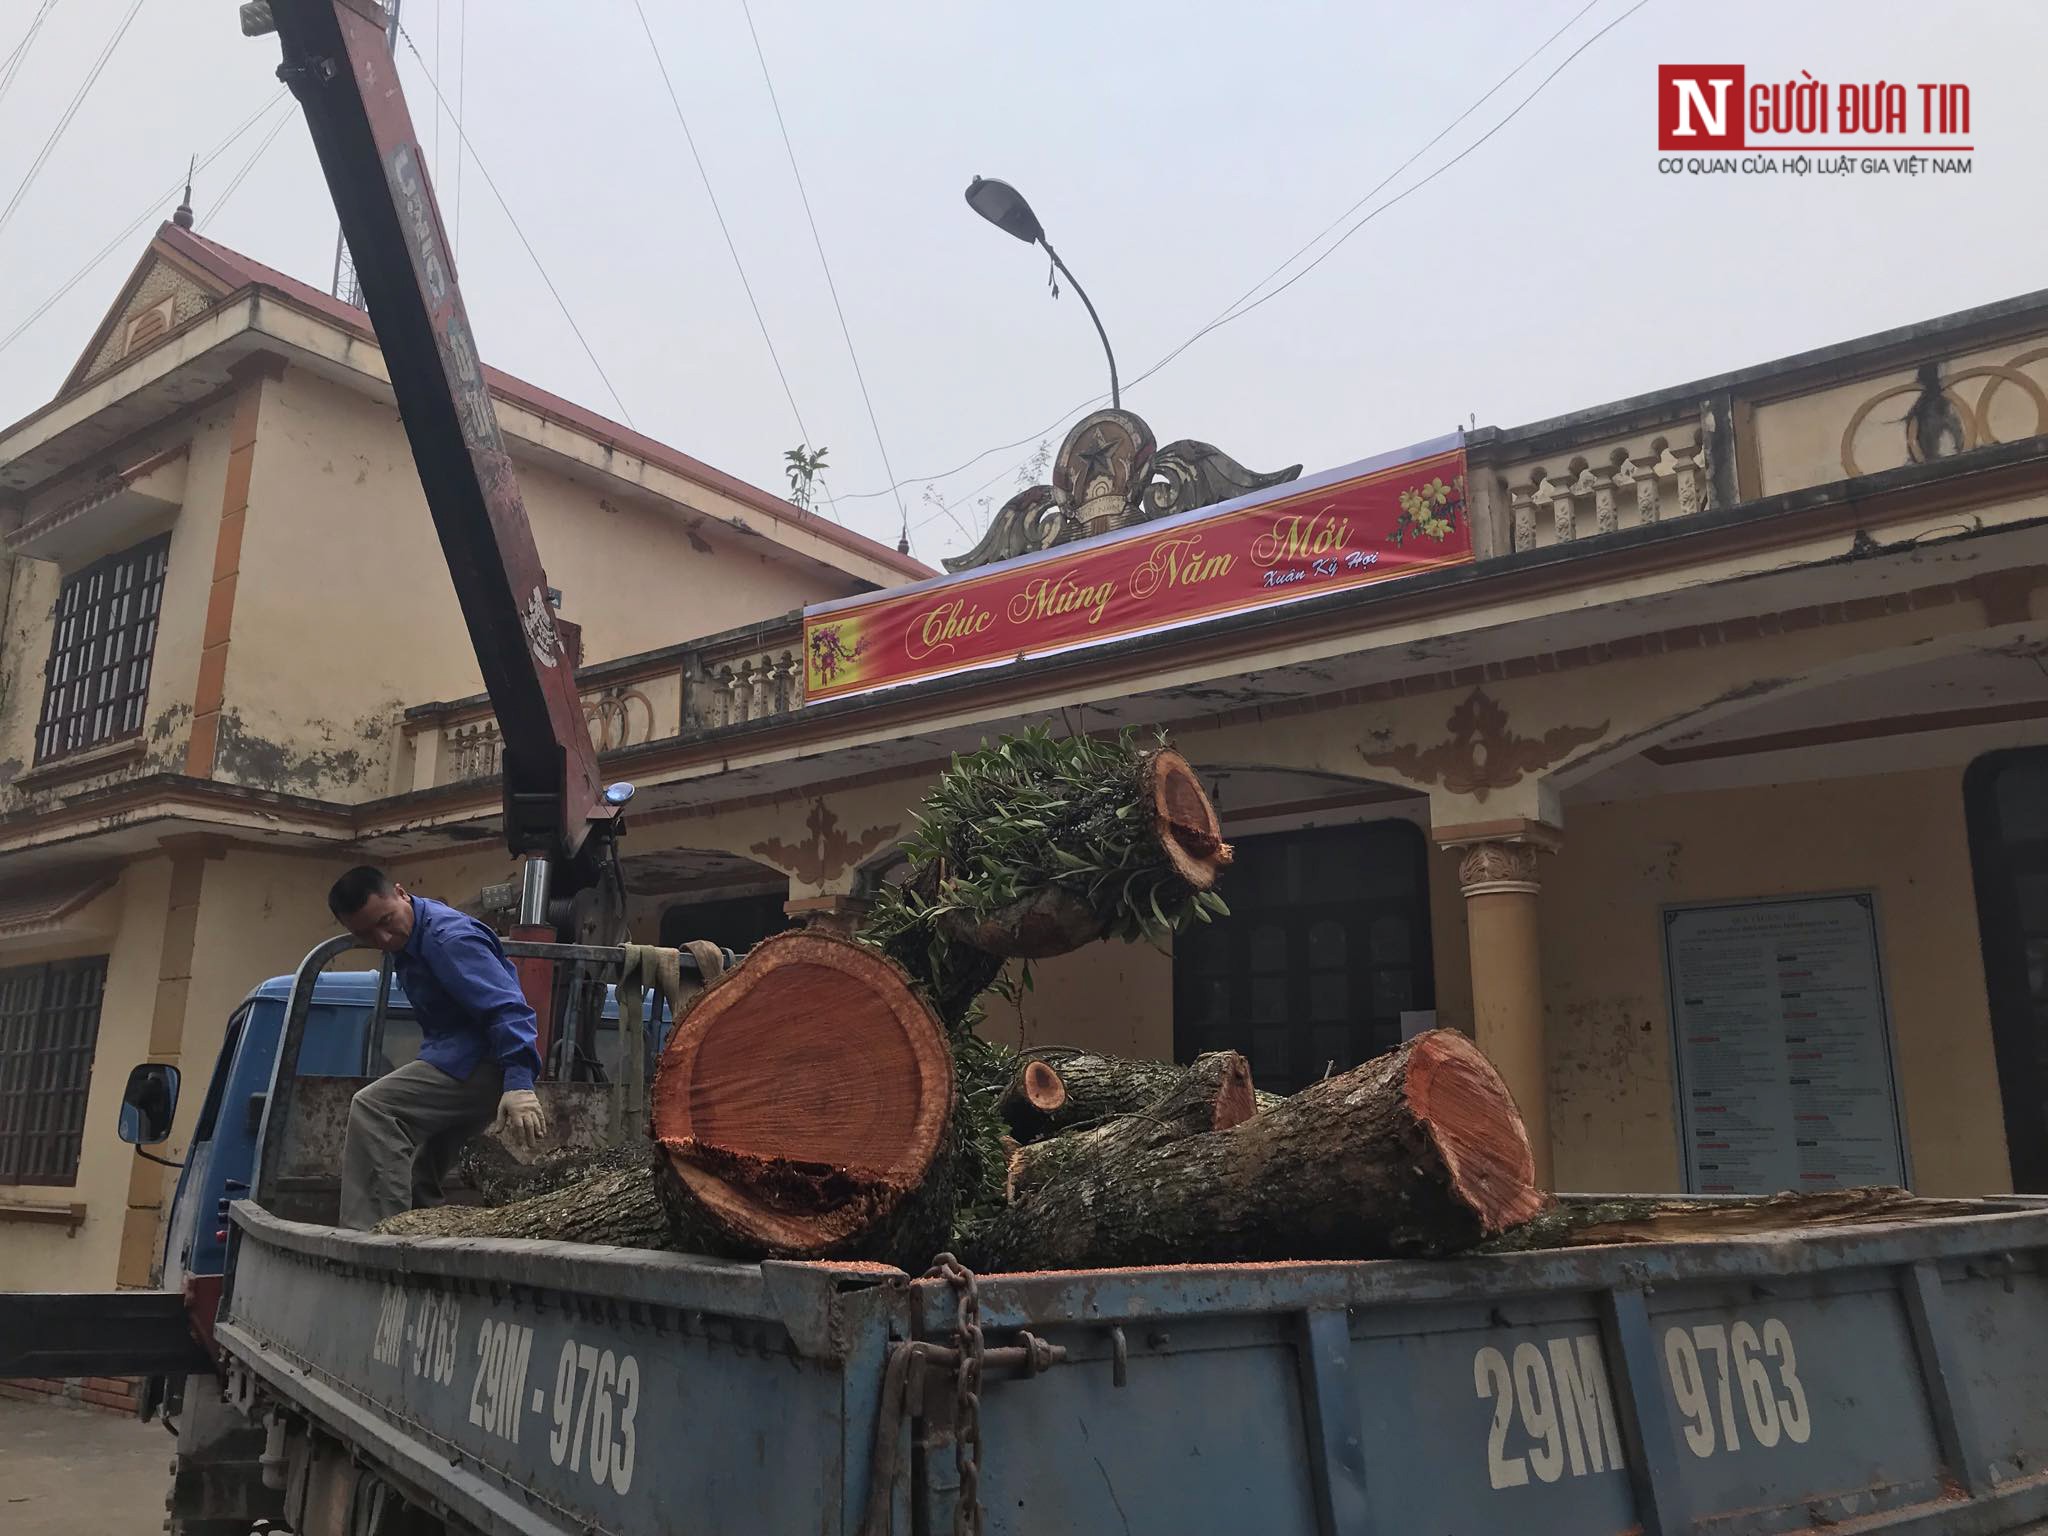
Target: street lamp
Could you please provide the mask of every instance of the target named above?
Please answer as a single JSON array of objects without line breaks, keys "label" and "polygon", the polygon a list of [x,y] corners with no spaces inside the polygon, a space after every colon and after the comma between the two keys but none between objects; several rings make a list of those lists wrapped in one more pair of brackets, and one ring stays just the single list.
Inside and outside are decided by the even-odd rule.
[{"label": "street lamp", "polygon": [[1067,279],[1081,299],[1101,339],[1110,370],[1112,407],[1120,409],[1120,391],[1113,351],[1095,308],[1080,284],[1047,240],[1042,226],[1022,194],[1005,182],[976,176],[964,194],[970,207],[987,221],[1023,242],[1040,246],[1045,250],[1055,269]]}]

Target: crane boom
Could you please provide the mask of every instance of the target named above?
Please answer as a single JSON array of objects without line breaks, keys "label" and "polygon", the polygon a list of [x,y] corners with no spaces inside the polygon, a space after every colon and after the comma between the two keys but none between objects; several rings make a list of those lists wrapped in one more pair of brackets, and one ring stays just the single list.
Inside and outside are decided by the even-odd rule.
[{"label": "crane boom", "polygon": [[557,894],[590,886],[610,854],[619,812],[606,797],[567,655],[554,622],[547,583],[459,288],[453,256],[386,38],[387,15],[374,0],[273,0],[267,8],[283,49],[280,74],[304,112],[350,250],[461,610],[501,732],[505,836],[512,853],[546,857]]}]

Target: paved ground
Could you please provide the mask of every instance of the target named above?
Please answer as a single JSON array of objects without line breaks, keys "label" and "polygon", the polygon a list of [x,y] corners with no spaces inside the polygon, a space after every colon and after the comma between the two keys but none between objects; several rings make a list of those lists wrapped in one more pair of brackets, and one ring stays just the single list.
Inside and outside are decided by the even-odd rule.
[{"label": "paved ground", "polygon": [[160,1536],[174,1442],[161,1423],[144,1424],[112,1413],[0,1398],[0,1531],[7,1536]]}]

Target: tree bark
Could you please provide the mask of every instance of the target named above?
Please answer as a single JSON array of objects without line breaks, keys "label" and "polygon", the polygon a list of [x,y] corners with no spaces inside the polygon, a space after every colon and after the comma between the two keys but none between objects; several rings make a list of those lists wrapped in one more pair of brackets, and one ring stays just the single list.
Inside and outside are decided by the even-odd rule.
[{"label": "tree bark", "polygon": [[1492,1253],[1631,1243],[1706,1241],[1781,1234],[1795,1229],[1955,1217],[1983,1209],[1980,1203],[1916,1196],[1895,1187],[1874,1186],[1806,1193],[1791,1192],[1740,1200],[1700,1200],[1669,1196],[1626,1197],[1609,1200],[1564,1199],[1531,1220],[1483,1244],[1481,1251]]},{"label": "tree bark", "polygon": [[817,932],[799,931],[770,937],[698,997],[673,1031],[662,1055],[653,1091],[652,1132],[658,1147],[657,1181],[679,1248],[748,1258],[868,1256],[863,1243],[885,1229],[910,1194],[926,1182],[941,1146],[954,1098],[954,1062],[943,1027],[904,973],[869,946]]},{"label": "tree bark", "polygon": [[630,1168],[652,1169],[646,1138],[637,1135],[628,1143],[574,1151],[557,1152],[531,1162],[521,1162],[496,1136],[487,1134],[473,1138],[464,1148],[457,1165],[458,1176],[475,1191],[482,1206],[502,1206],[544,1195],[600,1174]]},{"label": "tree bark", "polygon": [[443,1206],[402,1213],[386,1220],[375,1229],[382,1234],[413,1236],[518,1238],[660,1250],[674,1247],[674,1235],[657,1190],[651,1147],[644,1143],[622,1150],[618,1164],[533,1196],[498,1206]]},{"label": "tree bark", "polygon": [[1014,1067],[999,1100],[999,1109],[1013,1136],[1023,1144],[1139,1111],[1182,1082],[1186,1069],[1171,1062],[1113,1057],[1066,1047],[1044,1047],[1025,1052],[1014,1060]]},{"label": "tree bark", "polygon": [[1512,1097],[1475,1045],[1454,1031],[1438,1030],[1417,1037],[1394,1052],[1302,1091],[1237,1126],[1138,1149],[1113,1140],[1096,1159],[1081,1159],[998,1216],[981,1235],[976,1255],[982,1268],[1083,1268],[1149,1264],[1428,1256],[1458,1251],[1537,1215],[1547,1201],[1534,1187],[1533,1157]]},{"label": "tree bark", "polygon": [[1258,1110],[1248,1063],[1238,1052],[1206,1053],[1186,1068],[1176,1068],[1166,1088],[1136,1112],[1109,1119],[1090,1128],[1044,1138],[1017,1147],[1010,1156],[1006,1194],[1012,1203],[1077,1170],[1113,1165],[1186,1136],[1229,1129],[1251,1118]]}]

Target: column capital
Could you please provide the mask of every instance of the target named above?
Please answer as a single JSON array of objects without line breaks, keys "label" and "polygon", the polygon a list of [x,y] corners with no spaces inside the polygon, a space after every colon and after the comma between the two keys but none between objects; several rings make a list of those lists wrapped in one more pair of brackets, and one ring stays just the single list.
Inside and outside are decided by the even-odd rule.
[{"label": "column capital", "polygon": [[1563,836],[1561,828],[1555,822],[1525,817],[1505,817],[1491,820],[1455,823],[1437,822],[1432,825],[1430,837],[1439,847],[1448,850],[1464,848],[1483,843],[1501,843],[1520,846],[1530,846],[1546,852],[1555,852],[1562,846]]},{"label": "column capital", "polygon": [[1537,865],[1538,849],[1536,844],[1489,840],[1465,845],[1458,872],[1462,893],[1468,898],[1481,895],[1515,893],[1533,895],[1541,891]]},{"label": "column capital", "polygon": [[784,905],[785,914],[811,929],[851,937],[870,906],[868,899],[843,894],[827,894],[787,900]]}]

